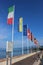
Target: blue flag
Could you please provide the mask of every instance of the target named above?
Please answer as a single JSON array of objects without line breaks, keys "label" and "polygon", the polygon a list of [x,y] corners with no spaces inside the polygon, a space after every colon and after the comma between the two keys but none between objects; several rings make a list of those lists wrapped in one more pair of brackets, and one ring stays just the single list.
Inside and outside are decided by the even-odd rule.
[{"label": "blue flag", "polygon": [[27,36],[27,25],[23,25],[23,35],[26,36]]}]

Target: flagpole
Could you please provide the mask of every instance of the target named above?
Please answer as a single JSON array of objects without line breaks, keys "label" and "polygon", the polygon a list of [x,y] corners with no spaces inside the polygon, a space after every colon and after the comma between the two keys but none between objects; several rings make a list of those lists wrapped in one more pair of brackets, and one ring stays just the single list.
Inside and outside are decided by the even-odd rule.
[{"label": "flagpole", "polygon": [[40,46],[38,42],[37,47],[38,52],[39,50],[39,48]]},{"label": "flagpole", "polygon": [[30,52],[30,46],[31,40],[29,38],[29,54]]},{"label": "flagpole", "polygon": [[[13,55],[13,51],[14,39],[14,15],[15,11],[14,13],[13,11],[13,18],[12,29],[12,57]],[[15,7],[16,6],[12,6],[14,7],[13,10],[14,11]]]},{"label": "flagpole", "polygon": [[[28,47],[28,42],[29,42],[29,48],[28,53],[30,53],[30,40],[29,37],[27,41],[27,45]],[[29,34],[30,36],[30,30],[29,33],[27,29],[27,38]],[[28,26],[27,27],[28,29]],[[29,40],[29,41],[28,41],[28,40]]]},{"label": "flagpole", "polygon": [[23,54],[23,21],[22,23],[22,56]]},{"label": "flagpole", "polygon": [[27,27],[27,55],[29,53],[28,48],[28,24]]}]

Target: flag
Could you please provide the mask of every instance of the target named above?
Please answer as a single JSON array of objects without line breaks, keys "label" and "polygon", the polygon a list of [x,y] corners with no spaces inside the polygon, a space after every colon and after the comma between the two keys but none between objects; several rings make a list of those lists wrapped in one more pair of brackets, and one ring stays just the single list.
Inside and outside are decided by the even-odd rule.
[{"label": "flag", "polygon": [[26,36],[27,36],[27,25],[23,25],[23,35]]},{"label": "flag", "polygon": [[34,43],[37,44],[38,44],[38,40],[37,42],[36,38],[34,38]]},{"label": "flag", "polygon": [[9,8],[8,9],[8,15],[7,22],[8,24],[12,24],[13,23],[14,13],[14,6],[13,6]]},{"label": "flag", "polygon": [[27,35],[30,40],[31,40],[31,33],[29,29],[27,31]]},{"label": "flag", "polygon": [[34,37],[32,33],[31,31],[31,40],[33,43]]},{"label": "flag", "polygon": [[23,30],[23,18],[21,16],[19,19],[19,32],[22,32]]}]

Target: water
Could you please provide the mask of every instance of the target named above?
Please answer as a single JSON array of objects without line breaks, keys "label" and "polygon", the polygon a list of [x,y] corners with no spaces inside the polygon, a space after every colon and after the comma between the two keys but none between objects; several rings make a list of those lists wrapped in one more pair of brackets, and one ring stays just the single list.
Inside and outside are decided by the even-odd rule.
[{"label": "water", "polygon": [[[13,56],[17,56],[22,55],[22,48],[15,48],[13,51]],[[6,49],[2,48],[0,48],[0,59],[5,58],[6,58]],[[28,51],[25,47],[23,51],[25,55],[26,53],[27,55],[27,50],[29,53],[29,49]]]},{"label": "water", "polygon": [[0,52],[0,60],[2,58],[6,58],[6,49],[2,49],[1,47]]}]

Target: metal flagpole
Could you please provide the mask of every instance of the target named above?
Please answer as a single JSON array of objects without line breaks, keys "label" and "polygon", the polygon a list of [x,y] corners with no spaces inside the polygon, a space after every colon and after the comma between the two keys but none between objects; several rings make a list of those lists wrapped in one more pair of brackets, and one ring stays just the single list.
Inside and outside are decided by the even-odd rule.
[{"label": "metal flagpole", "polygon": [[27,27],[27,55],[29,53],[28,48],[28,24]]},{"label": "metal flagpole", "polygon": [[6,65],[8,65],[8,51],[7,53],[8,47],[8,42],[7,40],[6,52],[6,56],[7,60]]},{"label": "metal flagpole", "polygon": [[23,54],[23,21],[22,23],[22,56]]},{"label": "metal flagpole", "polygon": [[28,42],[28,37],[27,40],[27,55],[29,53]]},{"label": "metal flagpole", "polygon": [[29,54],[30,52],[30,39],[29,41]]},{"label": "metal flagpole", "polygon": [[[28,50],[28,53],[30,53],[30,39],[28,38],[29,32],[28,32],[28,25],[27,25],[27,47],[28,47],[28,44],[29,44],[29,50]],[[29,40],[29,41],[28,41]],[[29,42],[29,43],[28,43]]]},{"label": "metal flagpole", "polygon": [[40,47],[39,43],[37,43],[37,49],[39,52],[39,47]]},{"label": "metal flagpole", "polygon": [[[14,13],[15,6],[12,7],[14,7],[13,10],[13,19],[12,30],[12,48],[13,48],[14,42],[14,15],[15,11]],[[13,49],[12,50],[12,57],[13,55]]]}]

